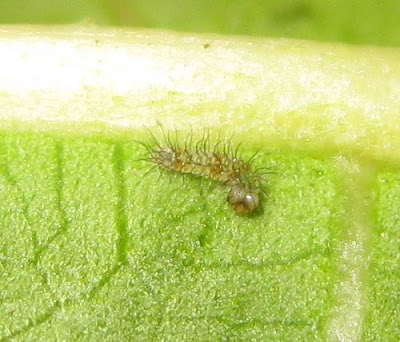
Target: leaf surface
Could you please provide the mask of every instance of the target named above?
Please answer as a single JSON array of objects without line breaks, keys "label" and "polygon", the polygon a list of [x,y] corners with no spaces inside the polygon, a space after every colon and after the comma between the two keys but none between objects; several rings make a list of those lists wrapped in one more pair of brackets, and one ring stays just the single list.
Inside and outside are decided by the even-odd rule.
[{"label": "leaf surface", "polygon": [[[102,30],[75,27],[39,28],[28,38],[25,27],[3,30],[0,42],[0,128],[0,337],[4,340],[216,340],[319,341],[323,340],[396,341],[400,333],[396,313],[399,309],[399,249],[398,210],[399,114],[400,54],[399,50],[282,40],[191,36],[153,31]],[[213,134],[234,132],[233,143],[246,142],[242,155],[248,159],[257,149],[264,153],[254,163],[255,167],[274,166],[274,173],[267,176],[269,196],[263,199],[263,210],[254,217],[238,217],[227,204],[225,187],[198,179],[148,170],[143,159],[144,151],[136,141],[149,140],[148,126],[162,142],[162,133],[154,127],[159,120],[167,131],[200,137],[205,126]]]}]

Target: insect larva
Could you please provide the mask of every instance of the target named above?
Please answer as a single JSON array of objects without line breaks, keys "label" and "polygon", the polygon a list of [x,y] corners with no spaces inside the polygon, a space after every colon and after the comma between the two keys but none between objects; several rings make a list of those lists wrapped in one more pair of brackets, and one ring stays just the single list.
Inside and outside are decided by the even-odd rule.
[{"label": "insect larva", "polygon": [[233,207],[236,212],[240,214],[248,214],[253,212],[259,207],[260,203],[258,192],[260,191],[255,188],[253,189],[244,187],[242,184],[238,183],[237,185],[232,186],[229,192],[228,197],[228,201]]},{"label": "insect larva", "polygon": [[260,206],[260,192],[265,192],[262,187],[262,177],[258,172],[254,171],[251,163],[255,155],[246,162],[238,156],[238,148],[233,149],[230,142],[223,144],[219,141],[212,149],[210,145],[209,137],[203,139],[192,149],[192,136],[190,136],[190,144],[186,138],[185,146],[179,146],[177,139],[173,144],[168,134],[166,136],[163,130],[164,135],[165,147],[160,144],[151,132],[152,140],[152,144],[143,144],[146,148],[148,152],[147,160],[161,168],[174,172],[184,174],[188,174],[205,178],[220,182],[229,188],[227,200],[236,212],[240,214],[250,214],[256,211]]}]

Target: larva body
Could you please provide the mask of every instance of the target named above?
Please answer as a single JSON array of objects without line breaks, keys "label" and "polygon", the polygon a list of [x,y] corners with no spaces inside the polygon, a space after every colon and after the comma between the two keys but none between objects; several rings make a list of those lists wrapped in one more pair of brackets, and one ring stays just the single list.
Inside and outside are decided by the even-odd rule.
[{"label": "larva body", "polygon": [[238,158],[231,158],[228,156],[218,152],[203,151],[197,150],[175,149],[168,147],[159,147],[154,149],[153,154],[153,162],[163,168],[182,173],[195,175],[225,183],[232,186],[237,180],[244,177],[248,174],[251,174],[251,166]]},{"label": "larva body", "polygon": [[176,141],[173,145],[169,138],[167,139],[164,133],[164,139],[167,146],[163,146],[153,137],[153,142],[151,146],[144,144],[149,154],[148,160],[159,167],[176,173],[189,174],[217,181],[229,188],[227,199],[229,203],[238,214],[250,214],[256,211],[260,206],[260,199],[259,195],[262,190],[261,186],[262,176],[252,169],[251,159],[246,162],[237,156],[238,151],[232,149],[230,143],[224,144],[222,149],[217,148],[222,144],[218,144],[212,149],[203,141],[197,144],[195,149],[190,146],[180,147]]}]

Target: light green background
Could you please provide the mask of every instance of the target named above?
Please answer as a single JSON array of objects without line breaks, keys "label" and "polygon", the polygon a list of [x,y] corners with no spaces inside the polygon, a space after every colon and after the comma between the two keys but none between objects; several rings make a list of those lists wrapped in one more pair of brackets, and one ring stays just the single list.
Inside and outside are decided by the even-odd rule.
[{"label": "light green background", "polygon": [[51,24],[73,23],[84,21],[90,21],[100,25],[116,25],[161,28],[194,32],[208,32],[230,34],[241,34],[262,36],[283,37],[380,45],[400,45],[400,31],[399,27],[400,9],[400,2],[396,0],[349,0],[334,0],[330,1],[312,0],[200,0],[80,0],[38,0],[34,1],[24,0],[2,0],[0,4],[0,23],[20,23]]}]

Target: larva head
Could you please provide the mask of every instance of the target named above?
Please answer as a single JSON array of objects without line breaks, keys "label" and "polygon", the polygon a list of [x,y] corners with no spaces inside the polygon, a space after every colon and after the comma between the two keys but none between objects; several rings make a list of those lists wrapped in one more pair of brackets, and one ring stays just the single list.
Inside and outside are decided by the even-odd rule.
[{"label": "larva head", "polygon": [[250,214],[254,212],[258,208],[260,204],[259,196],[258,195],[258,191],[250,190],[246,188],[246,187],[239,183],[232,186],[228,195],[228,201],[232,206],[238,214]]}]

